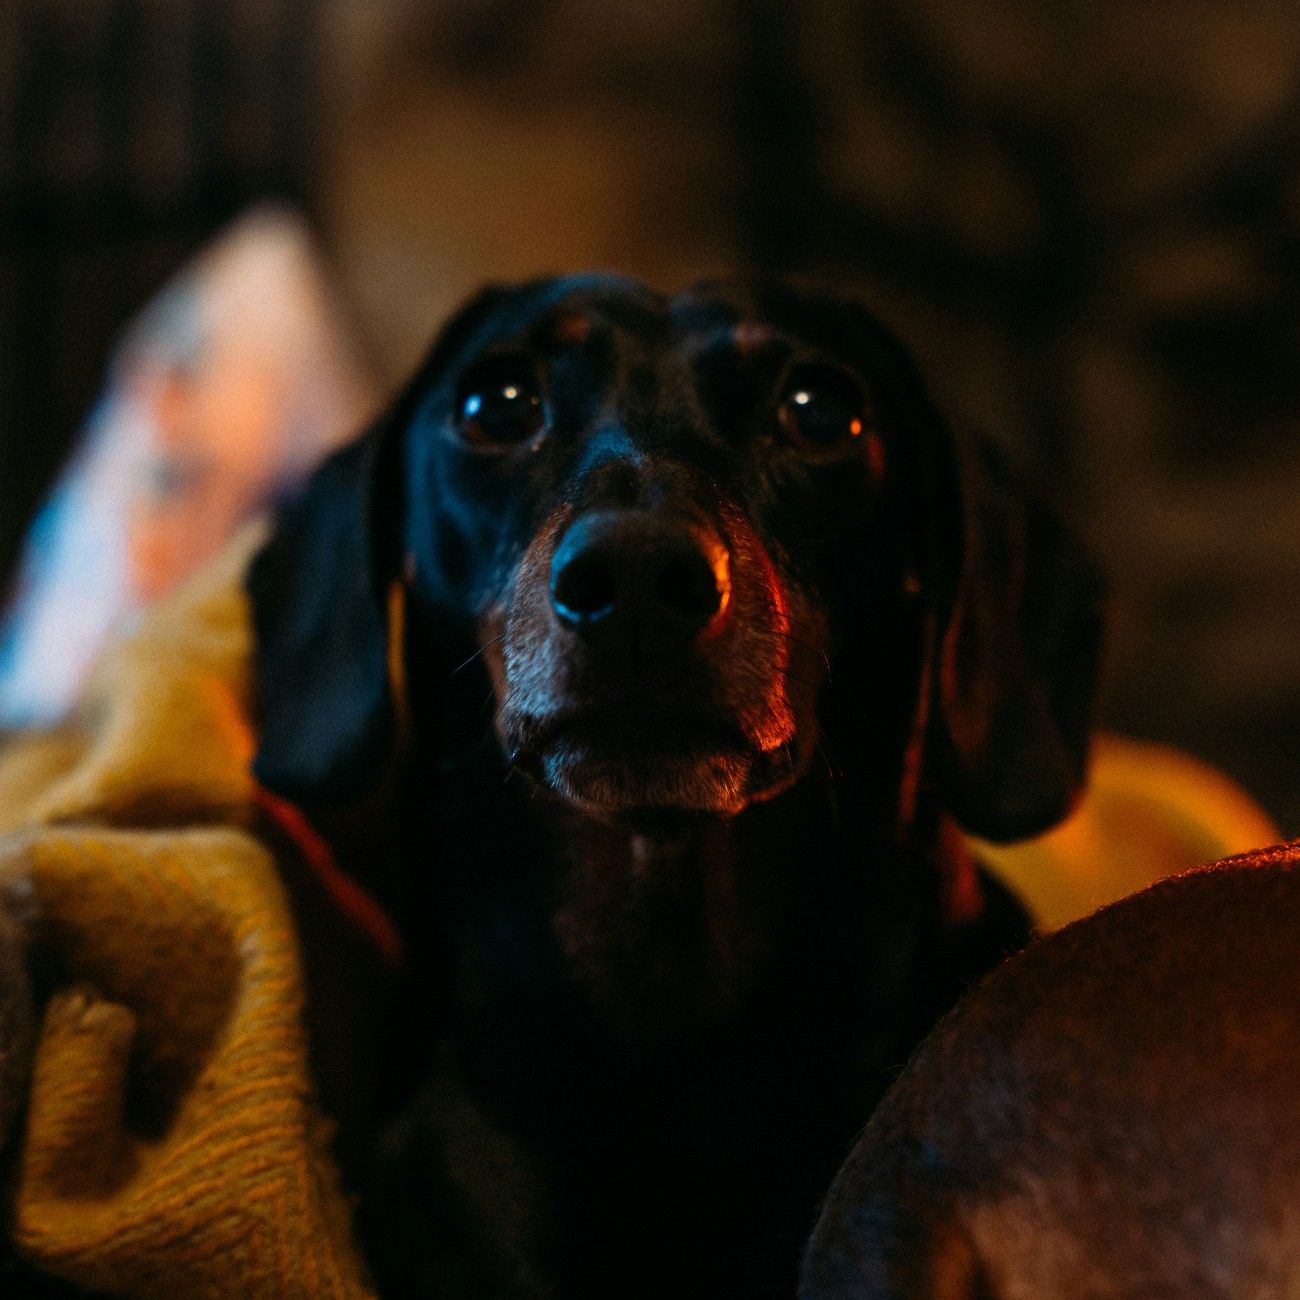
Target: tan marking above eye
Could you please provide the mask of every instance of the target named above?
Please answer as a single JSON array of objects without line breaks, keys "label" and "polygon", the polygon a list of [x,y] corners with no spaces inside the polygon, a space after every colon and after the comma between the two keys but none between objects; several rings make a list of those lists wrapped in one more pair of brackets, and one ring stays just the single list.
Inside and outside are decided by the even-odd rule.
[{"label": "tan marking above eye", "polygon": [[877,483],[882,483],[886,475],[887,466],[884,442],[878,431],[871,429],[867,436],[866,443],[866,452],[869,469],[873,479]]},{"label": "tan marking above eye", "polygon": [[761,351],[772,343],[774,336],[771,327],[761,322],[753,321],[744,321],[737,324],[732,331],[732,345],[737,354],[743,357],[752,355]]},{"label": "tan marking above eye", "polygon": [[555,343],[578,344],[588,340],[592,330],[592,323],[589,317],[577,312],[566,312],[555,317],[551,323],[548,332]]}]

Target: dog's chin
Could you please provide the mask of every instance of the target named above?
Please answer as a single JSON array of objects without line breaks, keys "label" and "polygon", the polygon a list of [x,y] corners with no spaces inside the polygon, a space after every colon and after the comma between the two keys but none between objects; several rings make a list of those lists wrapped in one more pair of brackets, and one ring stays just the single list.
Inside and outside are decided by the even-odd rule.
[{"label": "dog's chin", "polygon": [[532,767],[537,778],[556,795],[582,812],[602,820],[623,822],[641,831],[671,830],[700,817],[731,818],[753,803],[775,797],[796,779],[793,747],[784,745],[769,753],[750,746],[686,746],[679,749],[599,744],[571,735],[561,735],[539,750]]}]

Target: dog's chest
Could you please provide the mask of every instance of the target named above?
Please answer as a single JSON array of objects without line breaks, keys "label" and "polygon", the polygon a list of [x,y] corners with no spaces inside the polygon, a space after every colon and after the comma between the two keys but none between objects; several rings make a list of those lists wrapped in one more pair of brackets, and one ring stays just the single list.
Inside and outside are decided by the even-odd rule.
[{"label": "dog's chest", "polygon": [[481,831],[444,841],[437,892],[424,910],[433,927],[421,948],[438,956],[426,976],[439,987],[445,1014],[440,1029],[491,1102],[552,1126],[569,1110],[581,1127],[615,1099],[620,1112],[673,1108],[736,1111],[735,1088],[747,1080],[746,1093],[785,1092],[829,1068],[827,1043],[857,1036],[878,1013],[880,977],[859,863],[840,864],[841,849],[820,827],[807,823],[797,834],[720,837],[684,848],[654,849],[625,834],[549,821],[504,799]]},{"label": "dog's chest", "polygon": [[458,1007],[439,1044],[439,1066],[420,1102],[418,1158],[442,1188],[428,1213],[460,1224],[463,1236],[443,1249],[444,1257],[467,1256],[474,1276],[513,1279],[504,1295],[585,1297],[703,1294],[749,1300],[793,1293],[795,1264],[818,1200],[878,1088],[842,1035],[820,1040],[814,1029],[776,1017],[679,1039],[632,1043],[589,1014],[572,988],[539,980],[527,988],[518,971],[473,961],[473,1004]]},{"label": "dog's chest", "polygon": [[[874,1067],[883,1058],[865,923],[853,938],[854,959],[837,960],[826,947],[833,937],[798,912],[799,891],[785,896],[763,877],[769,865],[755,861],[664,864],[569,858],[529,818],[499,814],[485,832],[446,846],[427,950],[440,956],[427,975],[442,987],[436,1069],[407,1124],[421,1135],[410,1145],[433,1167],[481,1256],[519,1254],[519,1276],[564,1280],[565,1295],[671,1293],[718,1269],[713,1294],[759,1296],[774,1277],[793,1287],[793,1267],[814,1206],[878,1085]],[[635,880],[637,867],[679,872],[678,880]],[[823,910],[848,934],[840,899],[825,897]]]}]

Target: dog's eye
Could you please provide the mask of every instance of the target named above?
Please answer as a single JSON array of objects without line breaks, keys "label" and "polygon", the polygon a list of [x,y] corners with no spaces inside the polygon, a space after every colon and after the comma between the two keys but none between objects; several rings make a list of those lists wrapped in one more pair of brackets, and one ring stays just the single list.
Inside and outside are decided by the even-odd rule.
[{"label": "dog's eye", "polygon": [[875,433],[871,403],[851,375],[829,368],[818,368],[796,373],[786,387],[778,412],[779,421],[786,434],[796,443],[812,451],[837,450]]},{"label": "dog's eye", "polygon": [[498,447],[527,443],[543,429],[546,416],[545,404],[538,377],[525,365],[496,365],[475,371],[460,387],[457,403],[456,430],[462,440],[475,446]]}]

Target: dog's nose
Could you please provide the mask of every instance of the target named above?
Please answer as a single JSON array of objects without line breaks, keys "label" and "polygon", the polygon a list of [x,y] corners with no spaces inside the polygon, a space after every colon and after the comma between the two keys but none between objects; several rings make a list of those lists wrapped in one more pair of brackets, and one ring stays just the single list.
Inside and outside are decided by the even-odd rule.
[{"label": "dog's nose", "polygon": [[551,564],[550,591],[553,610],[562,623],[586,633],[634,620],[648,631],[693,636],[721,614],[730,596],[729,556],[718,536],[675,516],[663,517],[647,511],[598,511],[583,515],[568,528],[556,550]]}]

